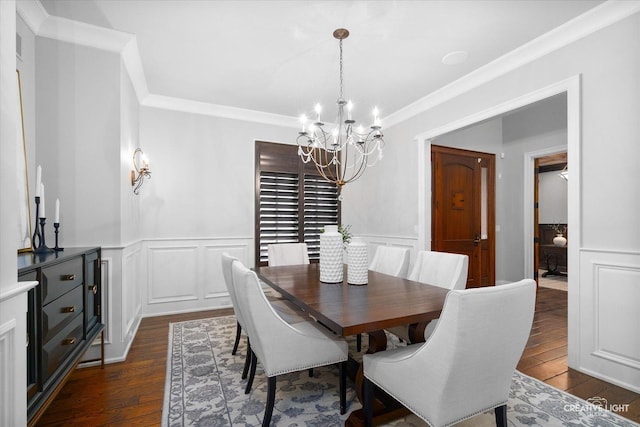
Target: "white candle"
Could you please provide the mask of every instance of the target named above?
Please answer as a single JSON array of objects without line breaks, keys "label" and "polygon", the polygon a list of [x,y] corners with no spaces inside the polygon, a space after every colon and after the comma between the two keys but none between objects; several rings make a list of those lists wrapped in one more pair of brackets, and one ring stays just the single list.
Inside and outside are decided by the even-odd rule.
[{"label": "white candle", "polygon": [[347,118],[348,120],[352,120],[352,114],[353,104],[351,100],[350,99],[346,105],[347,111]]},{"label": "white candle", "polygon": [[40,197],[41,175],[41,166],[39,165],[37,166],[36,179],[36,197]]},{"label": "white candle", "polygon": [[322,110],[321,104],[317,103],[314,109],[317,114],[317,122],[320,122],[320,114]]},{"label": "white candle", "polygon": [[55,214],[55,218],[54,222],[57,223],[59,223],[59,215],[60,205],[59,198],[57,198],[56,201]]},{"label": "white candle", "polygon": [[306,131],[305,127],[307,119],[306,114],[305,116],[304,114],[300,116],[300,121],[302,126],[302,130],[300,130],[304,133]]},{"label": "white candle", "polygon": [[44,185],[42,182],[40,185],[40,218],[46,218],[45,209],[45,200]]}]

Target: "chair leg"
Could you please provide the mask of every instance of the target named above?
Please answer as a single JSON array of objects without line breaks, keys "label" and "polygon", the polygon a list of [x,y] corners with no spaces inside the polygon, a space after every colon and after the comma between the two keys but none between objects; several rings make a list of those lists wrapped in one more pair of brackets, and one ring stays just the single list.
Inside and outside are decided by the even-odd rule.
[{"label": "chair leg", "polygon": [[263,417],[262,427],[268,427],[270,423],[272,416],[275,399],[276,383],[276,376],[268,377],[268,383],[267,400],[264,418]]},{"label": "chair leg", "polygon": [[507,406],[505,405],[507,404],[494,408],[495,413],[496,423],[496,427],[507,427]]},{"label": "chair leg", "polygon": [[363,395],[364,400],[363,404],[364,408],[365,424],[366,427],[373,427],[373,407],[374,387],[373,383],[364,376],[363,386],[364,390],[363,391],[364,397]]},{"label": "chair leg", "polygon": [[245,394],[249,394],[251,390],[252,385],[255,375],[256,368],[257,362],[257,358],[255,354],[252,349],[251,354],[251,367],[248,381],[245,390]]},{"label": "chair leg", "polygon": [[250,367],[251,361],[251,353],[252,353],[250,344],[249,337],[247,337],[247,348],[245,358],[245,362],[242,374],[242,379],[246,379]]},{"label": "chair leg", "polygon": [[240,339],[241,335],[241,329],[242,331],[241,325],[237,322],[236,334],[234,346],[231,354],[234,355],[236,354]]},{"label": "chair leg", "polygon": [[339,387],[340,399],[340,414],[343,415],[346,413],[346,383],[347,365],[346,367],[347,361],[339,363],[339,367],[340,383]]},{"label": "chair leg", "polygon": [[357,352],[359,352],[361,351],[362,343],[362,338],[361,334],[357,334],[356,343],[356,348]]}]

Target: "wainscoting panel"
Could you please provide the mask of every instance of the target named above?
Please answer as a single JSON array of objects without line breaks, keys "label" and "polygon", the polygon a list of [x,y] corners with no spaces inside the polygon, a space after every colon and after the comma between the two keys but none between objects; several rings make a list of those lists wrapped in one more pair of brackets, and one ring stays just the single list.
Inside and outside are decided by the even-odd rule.
[{"label": "wainscoting panel", "polygon": [[247,266],[248,250],[246,244],[240,244],[233,246],[226,244],[214,244],[210,245],[204,245],[204,259],[205,257],[204,270],[206,279],[204,299],[219,298],[221,303],[225,300],[229,305],[231,304],[221,268],[222,254],[226,253],[239,259]]},{"label": "wainscoting panel", "polygon": [[15,355],[15,336],[16,322],[14,318],[0,326],[0,388],[3,392],[0,395],[0,407],[4,409],[0,413],[0,425],[5,426],[13,425],[17,418],[15,412],[16,404],[15,400],[16,394],[10,391],[15,391],[15,368],[16,364]]},{"label": "wainscoting panel", "polygon": [[637,306],[640,299],[640,254],[608,251],[581,250],[580,290],[580,366],[586,372],[640,393],[640,336],[636,326],[640,324],[640,311]]},{"label": "wainscoting panel", "polygon": [[168,239],[143,241],[142,258],[146,258],[146,293],[141,311],[143,317],[230,307],[231,303],[224,281],[221,266],[221,255],[225,252],[239,259],[251,268],[253,238],[226,238],[210,239]]},{"label": "wainscoting panel", "polygon": [[122,254],[122,270],[123,274],[122,299],[121,303],[122,311],[122,334],[126,342],[130,342],[137,328],[141,309],[141,288],[144,282],[141,273],[141,252],[140,245],[134,245],[125,249]]},{"label": "wainscoting panel", "polygon": [[27,425],[27,409],[26,405],[27,385],[27,368],[26,364],[27,350],[26,346],[27,332],[27,293],[39,283],[34,281],[12,283],[4,288],[0,282],[0,426],[23,427]]},{"label": "wainscoting panel", "polygon": [[415,261],[418,248],[418,237],[412,237],[384,236],[382,235],[359,235],[356,237],[362,238],[368,245],[368,253],[369,263],[372,259],[378,246],[396,246],[410,249],[410,263],[409,272],[412,268]]},{"label": "wainscoting panel", "polygon": [[155,246],[149,248],[149,261],[148,304],[153,304],[191,300],[195,300],[199,298],[197,285],[198,281],[198,245],[187,245],[183,246]]}]

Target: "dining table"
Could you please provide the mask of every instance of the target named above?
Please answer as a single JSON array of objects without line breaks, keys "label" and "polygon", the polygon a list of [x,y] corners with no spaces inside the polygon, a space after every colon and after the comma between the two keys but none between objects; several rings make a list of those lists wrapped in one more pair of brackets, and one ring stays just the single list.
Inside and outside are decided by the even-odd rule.
[{"label": "dining table", "polygon": [[[346,337],[361,334],[367,334],[368,338],[367,354],[387,350],[387,338],[384,330],[396,326],[409,325],[409,336],[412,343],[424,341],[424,330],[428,322],[439,317],[448,291],[447,289],[369,270],[367,285],[350,285],[347,281],[347,268],[345,264],[344,281],[337,283],[320,282],[320,267],[318,262],[308,264],[270,267],[266,266],[258,266],[253,269],[261,280],[320,323],[339,336]],[[376,393],[376,399],[374,403],[374,419],[376,424],[388,421],[407,414],[408,410],[383,393]],[[363,403],[363,366],[350,356],[352,376],[355,382],[358,399]],[[364,425],[364,411],[360,409],[351,413],[345,424],[349,426]]]}]

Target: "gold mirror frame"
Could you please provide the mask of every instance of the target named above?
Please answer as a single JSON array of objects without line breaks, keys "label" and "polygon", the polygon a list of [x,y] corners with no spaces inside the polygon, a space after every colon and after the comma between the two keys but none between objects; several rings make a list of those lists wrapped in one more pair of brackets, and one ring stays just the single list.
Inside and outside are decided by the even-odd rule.
[{"label": "gold mirror frame", "polygon": [[24,120],[20,71],[16,69],[17,75],[18,103],[17,108],[19,113],[20,121],[17,127],[16,149],[17,161],[17,182],[19,201],[19,216],[18,220],[17,237],[18,253],[27,252],[32,252],[32,247],[31,242],[32,230],[28,173],[27,160],[26,143],[24,129]]}]

